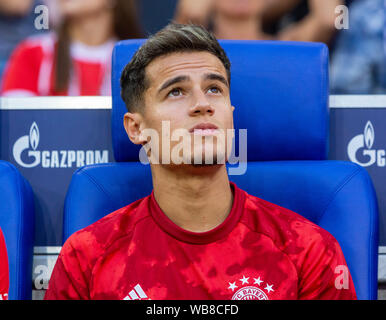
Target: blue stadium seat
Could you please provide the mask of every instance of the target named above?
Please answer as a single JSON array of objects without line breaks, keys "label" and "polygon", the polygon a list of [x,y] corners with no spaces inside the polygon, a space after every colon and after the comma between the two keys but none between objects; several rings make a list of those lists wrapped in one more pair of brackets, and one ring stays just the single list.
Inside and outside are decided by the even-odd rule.
[{"label": "blue stadium seat", "polygon": [[0,160],[0,227],[3,231],[7,248],[10,277],[9,300],[30,300],[32,295],[32,269],[33,253],[35,213],[32,189],[27,181],[12,164]]},{"label": "blue stadium seat", "polygon": [[[256,41],[223,41],[222,44],[232,62],[231,100],[235,108],[234,117],[235,129],[248,129],[247,172],[243,175],[233,175],[229,178],[249,193],[297,212],[329,231],[339,241],[351,272],[356,290],[359,299],[377,299],[378,229],[378,213],[376,195],[367,171],[361,167],[349,162],[327,160],[329,135],[328,80],[328,50],[326,45],[315,43]],[[111,212],[149,194],[152,189],[150,168],[138,162],[139,148],[131,143],[127,137],[122,124],[126,109],[120,97],[119,78],[124,67],[143,40],[128,40],[117,43],[113,53],[112,86],[112,131],[114,155],[117,163],[90,166],[79,169],[74,175],[66,199],[64,217],[64,241],[74,232],[90,224]],[[238,136],[236,130],[236,146]]]}]

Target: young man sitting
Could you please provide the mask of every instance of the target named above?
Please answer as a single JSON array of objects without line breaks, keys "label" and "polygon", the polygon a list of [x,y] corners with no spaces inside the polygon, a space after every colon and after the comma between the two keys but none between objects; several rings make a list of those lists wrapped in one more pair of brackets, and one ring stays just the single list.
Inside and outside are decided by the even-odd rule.
[{"label": "young man sitting", "polygon": [[[230,100],[230,62],[216,39],[204,29],[197,26],[171,24],[145,42],[124,69],[121,79],[122,95],[128,110],[124,118],[124,125],[130,140],[145,147],[151,164],[153,191],[150,195],[108,215],[95,223],[73,234],[64,244],[53,272],[45,299],[238,299],[356,299],[354,286],[341,250],[336,240],[327,232],[296,213],[248,194],[229,181],[225,163],[230,151],[228,144],[233,126],[233,107]],[[346,270],[344,286],[337,285],[336,267]],[[178,131],[185,142],[182,146],[172,135]],[[158,136],[160,148],[149,138],[152,134]],[[171,135],[161,133],[167,127]]]}]

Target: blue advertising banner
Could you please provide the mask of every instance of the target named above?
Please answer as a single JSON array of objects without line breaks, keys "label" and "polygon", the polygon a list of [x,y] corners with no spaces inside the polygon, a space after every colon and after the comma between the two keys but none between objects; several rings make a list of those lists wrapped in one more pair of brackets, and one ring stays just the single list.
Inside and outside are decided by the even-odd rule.
[{"label": "blue advertising banner", "polygon": [[0,151],[0,159],[8,161],[15,165],[29,182],[34,192],[36,217],[35,246],[62,246],[62,224],[64,200],[73,172],[78,168],[88,164],[113,162],[113,156],[111,145],[110,111],[107,105],[107,109],[79,109],[57,110],[53,109],[7,110],[2,109],[0,113],[0,134],[1,138]]},{"label": "blue advertising banner", "polygon": [[[81,99],[77,98],[47,98],[25,99],[14,104],[6,104],[0,100],[0,159],[8,161],[15,165],[30,183],[35,195],[36,222],[35,247],[62,246],[62,224],[64,200],[72,175],[77,168],[88,164],[114,162],[112,149],[110,119],[111,111],[111,103],[108,97],[97,97]],[[377,193],[380,213],[380,246],[386,246],[386,99],[379,105],[372,106],[368,101],[354,105],[351,100],[343,97],[344,104],[339,106],[332,102],[330,116],[330,159],[352,161],[366,168],[371,176]],[[361,100],[355,99],[356,104]]]},{"label": "blue advertising banner", "polygon": [[380,226],[379,235],[380,246],[386,246],[386,100],[382,96],[370,98],[365,101],[364,97],[342,100],[345,103],[336,105],[330,111],[330,148],[329,159],[350,161],[362,166],[368,171],[374,185],[378,200],[379,212],[379,222]]}]

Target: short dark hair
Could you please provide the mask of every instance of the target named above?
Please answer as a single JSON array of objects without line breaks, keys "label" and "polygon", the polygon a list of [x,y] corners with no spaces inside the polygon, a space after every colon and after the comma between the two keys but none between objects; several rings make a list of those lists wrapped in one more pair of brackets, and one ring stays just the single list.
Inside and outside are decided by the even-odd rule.
[{"label": "short dark hair", "polygon": [[228,79],[230,85],[230,62],[224,50],[220,45],[214,35],[201,26],[193,25],[186,25],[173,23],[168,25],[147,40],[137,51],[131,60],[125,67],[122,73],[120,81],[121,89],[121,96],[129,112],[142,111],[139,106],[143,103],[143,95],[145,91],[150,86],[146,77],[145,69],[155,58],[172,53],[184,52],[205,51],[211,53],[219,59],[225,67]]}]

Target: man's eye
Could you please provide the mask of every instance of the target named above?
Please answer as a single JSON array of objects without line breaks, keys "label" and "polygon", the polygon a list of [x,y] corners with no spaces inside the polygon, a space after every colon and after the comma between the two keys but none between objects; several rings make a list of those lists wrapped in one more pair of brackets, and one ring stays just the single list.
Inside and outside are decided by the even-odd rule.
[{"label": "man's eye", "polygon": [[176,97],[181,95],[182,94],[182,90],[179,88],[174,88],[176,89],[172,89],[168,94],[169,97]]},{"label": "man's eye", "polygon": [[212,87],[208,89],[208,91],[214,94],[216,94],[220,93],[220,89],[217,87]]}]

